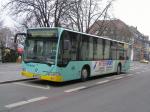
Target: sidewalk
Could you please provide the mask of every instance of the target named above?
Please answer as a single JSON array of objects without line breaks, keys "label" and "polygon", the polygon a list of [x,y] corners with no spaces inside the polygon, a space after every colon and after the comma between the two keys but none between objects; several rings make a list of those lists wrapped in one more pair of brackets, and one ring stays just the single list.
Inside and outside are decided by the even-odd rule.
[{"label": "sidewalk", "polygon": [[5,83],[19,81],[23,80],[27,80],[30,79],[22,76],[21,75],[20,73],[22,68],[21,69],[21,64],[15,63],[0,63],[0,84]]}]

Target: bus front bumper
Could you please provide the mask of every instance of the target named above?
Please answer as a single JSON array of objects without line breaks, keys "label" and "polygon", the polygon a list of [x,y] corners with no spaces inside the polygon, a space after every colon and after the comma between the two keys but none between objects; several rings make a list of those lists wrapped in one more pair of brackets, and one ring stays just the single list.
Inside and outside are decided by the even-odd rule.
[{"label": "bus front bumper", "polygon": [[38,78],[42,80],[44,80],[56,82],[63,82],[63,77],[59,75],[40,75],[32,73],[26,71],[22,71],[21,74],[23,76],[30,78]]}]

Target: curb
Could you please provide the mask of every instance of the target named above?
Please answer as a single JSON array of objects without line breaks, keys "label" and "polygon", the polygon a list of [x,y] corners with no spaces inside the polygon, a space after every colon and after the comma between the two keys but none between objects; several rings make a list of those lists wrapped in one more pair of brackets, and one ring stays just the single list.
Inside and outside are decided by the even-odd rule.
[{"label": "curb", "polygon": [[35,80],[37,78],[27,78],[29,79],[24,79],[12,80],[1,82],[0,83],[1,84],[5,84],[17,82],[26,81],[31,80]]}]

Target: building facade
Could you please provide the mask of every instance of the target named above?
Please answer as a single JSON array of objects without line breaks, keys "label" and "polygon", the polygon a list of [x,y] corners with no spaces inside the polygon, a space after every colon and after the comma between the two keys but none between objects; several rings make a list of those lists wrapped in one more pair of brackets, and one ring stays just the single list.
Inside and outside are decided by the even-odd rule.
[{"label": "building facade", "polygon": [[130,26],[130,31],[132,32],[133,36],[133,52],[134,50],[133,60],[136,61],[143,59],[145,59],[149,60],[149,37],[144,35],[137,30],[137,28],[132,26],[131,28]]}]

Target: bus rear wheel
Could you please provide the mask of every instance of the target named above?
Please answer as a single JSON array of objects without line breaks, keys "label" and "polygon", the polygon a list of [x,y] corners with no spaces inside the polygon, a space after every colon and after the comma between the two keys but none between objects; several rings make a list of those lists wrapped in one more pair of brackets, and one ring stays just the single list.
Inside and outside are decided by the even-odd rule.
[{"label": "bus rear wheel", "polygon": [[89,73],[87,69],[87,68],[84,67],[81,71],[81,81],[86,81],[89,75]]},{"label": "bus rear wheel", "polygon": [[120,75],[121,73],[121,67],[120,63],[117,67],[117,75]]}]

